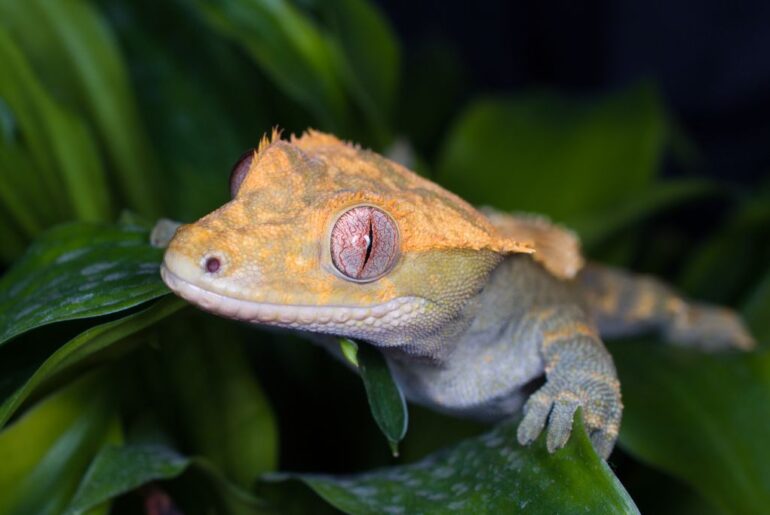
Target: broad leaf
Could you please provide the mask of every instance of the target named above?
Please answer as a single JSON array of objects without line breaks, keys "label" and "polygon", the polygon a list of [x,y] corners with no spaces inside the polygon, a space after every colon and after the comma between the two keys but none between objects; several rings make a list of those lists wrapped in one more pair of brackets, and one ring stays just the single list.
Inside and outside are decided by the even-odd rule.
[{"label": "broad leaf", "polygon": [[399,72],[400,60],[399,49],[392,30],[374,4],[368,0],[323,0],[316,3],[321,12],[338,50],[344,55],[342,72],[350,94],[361,107],[376,135],[374,141],[380,146],[386,143],[389,135],[388,123],[394,104]]},{"label": "broad leaf", "polygon": [[51,230],[41,237],[0,281],[0,344],[21,333],[46,324],[113,313],[132,307],[165,294],[169,291],[162,282],[158,273],[162,250],[151,248],[146,230],[128,226],[112,226],[80,223],[61,226]]},{"label": "broad leaf", "polygon": [[247,360],[235,326],[227,322],[189,313],[182,323],[168,324],[161,327],[159,351],[148,350],[146,365],[149,376],[146,382],[157,389],[150,395],[158,399],[160,409],[169,426],[176,426],[181,440],[187,442],[191,452],[208,460],[220,468],[225,475],[241,485],[248,486],[261,473],[274,470],[277,458],[277,431],[272,410]]},{"label": "broad leaf", "polygon": [[[21,222],[24,218],[18,207],[34,211],[41,222],[59,221],[74,217],[82,220],[103,221],[109,218],[108,193],[101,162],[91,134],[83,120],[57,103],[41,85],[23,54],[15,43],[0,25],[0,59],[5,71],[0,77],[0,98],[12,114],[16,127],[11,136],[0,139],[0,164],[3,168],[0,178],[0,196]],[[26,205],[18,206],[13,194],[26,201]]]},{"label": "broad leaf", "polygon": [[754,337],[762,344],[766,345],[770,344],[770,269],[761,280],[755,283],[755,288],[753,293],[745,304],[744,309],[745,317]]},{"label": "broad leaf", "polygon": [[588,248],[660,211],[665,208],[680,206],[685,202],[718,194],[720,190],[712,183],[706,181],[692,180],[680,180],[652,184],[642,190],[637,192],[630,198],[626,198],[601,212],[581,217],[576,217],[570,224],[570,228],[574,229],[580,235],[583,245]]},{"label": "broad leaf", "polygon": [[348,126],[350,114],[345,97],[345,88],[340,79],[340,54],[313,22],[286,0],[226,0],[217,2],[212,0],[196,0],[195,2],[204,18],[217,31],[242,46],[278,85],[285,92],[311,112],[328,128],[340,130]]},{"label": "broad leaf", "polygon": [[114,442],[120,437],[108,388],[104,385],[104,376],[89,376],[44,400],[21,419],[0,433],[0,513],[9,515],[34,514],[41,515],[62,513],[77,488],[79,480],[93,457],[105,442]]},{"label": "broad leaf", "polygon": [[554,95],[535,94],[479,101],[469,106],[453,127],[441,155],[438,179],[473,204],[491,204],[501,209],[542,213],[567,222],[618,204],[623,199],[631,199],[650,184],[657,171],[666,138],[664,116],[657,96],[648,88],[637,88],[623,94],[590,103],[564,99]]},{"label": "broad leaf", "polygon": [[686,481],[705,497],[729,513],[763,513],[770,503],[770,443],[766,437],[770,432],[770,353],[738,354],[710,354],[660,345],[650,341],[623,342],[612,345],[611,350],[619,370],[625,408],[620,437],[621,445],[640,460],[660,468]]},{"label": "broad leaf", "polygon": [[91,464],[69,506],[67,513],[74,515],[83,513],[117,496],[135,489],[152,481],[170,479],[179,476],[191,464],[189,459],[163,446],[146,444],[121,447],[108,446],[101,450]]},{"label": "broad leaf", "polygon": [[[229,201],[228,172],[240,154],[257,143],[262,133],[266,131],[279,119],[282,126],[291,126],[289,116],[272,114],[278,109],[270,99],[269,83],[259,72],[248,57],[226,40],[216,37],[198,17],[191,2],[158,2],[151,0],[108,0],[105,11],[118,29],[126,58],[133,67],[143,71],[135,76],[136,92],[152,140],[163,152],[159,156],[164,170],[162,191],[164,214],[180,220],[192,220]],[[201,80],[200,72],[209,69],[218,70]],[[166,22],[170,19],[175,20],[171,26]]]},{"label": "broad leaf", "polygon": [[566,447],[553,455],[547,453],[543,437],[530,448],[523,448],[516,441],[516,421],[506,421],[484,436],[467,440],[414,464],[387,468],[352,476],[332,476],[303,474],[275,475],[267,478],[276,481],[292,478],[301,480],[331,504],[344,512],[360,514],[393,513],[432,513],[453,511],[468,513],[638,513],[635,505],[604,461],[595,455],[578,416],[571,439]]},{"label": "broad leaf", "polygon": [[119,342],[128,345],[135,344],[142,339],[133,338],[136,334],[175,312],[185,305],[180,299],[169,298],[141,312],[91,328],[69,341],[31,371],[31,375],[24,378],[22,384],[0,404],[0,429],[4,425],[21,405],[42,386],[64,372],[80,366],[88,359],[88,364],[92,364],[96,354]]},{"label": "broad leaf", "polygon": [[[71,108],[87,114],[114,167],[121,192],[132,207],[147,216],[158,216],[159,210],[154,158],[139,119],[127,71],[114,38],[109,29],[91,3],[85,0],[70,0],[64,2],[0,0],[0,18],[27,55],[41,78],[52,91]],[[57,131],[58,137],[68,137],[65,131]],[[95,177],[90,180],[98,179],[104,183],[104,177]],[[94,184],[83,184],[92,189]]]},{"label": "broad leaf", "polygon": [[[154,481],[175,479],[183,474],[198,473],[203,483],[185,483],[186,488],[192,485],[206,490],[207,495],[201,497],[196,495],[203,492],[188,492],[184,497],[193,497],[203,504],[196,504],[194,513],[227,513],[233,515],[264,513],[260,508],[262,503],[250,493],[228,482],[217,469],[204,459],[184,456],[174,450],[162,445],[145,443],[121,446],[105,446],[94,459],[65,513],[69,515],[79,515],[116,497],[129,492]],[[186,492],[184,487],[176,491]]]},{"label": "broad leaf", "polygon": [[679,282],[685,292],[697,298],[714,302],[736,302],[753,289],[758,274],[764,273],[770,254],[770,247],[767,243],[770,232],[770,198],[758,196],[746,200],[730,215],[722,226],[714,228],[713,233],[706,242],[694,249],[686,267]]},{"label": "broad leaf", "polygon": [[378,426],[385,436],[389,443],[394,456],[398,456],[398,444],[405,436],[408,424],[408,415],[406,403],[402,391],[393,378],[385,358],[377,348],[360,342],[356,356],[358,368],[366,390],[367,396],[372,414]]}]

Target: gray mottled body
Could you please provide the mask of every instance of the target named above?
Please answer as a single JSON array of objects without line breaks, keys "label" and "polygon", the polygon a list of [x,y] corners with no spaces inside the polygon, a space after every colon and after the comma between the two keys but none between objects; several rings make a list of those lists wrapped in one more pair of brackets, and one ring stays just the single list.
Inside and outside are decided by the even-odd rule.
[{"label": "gray mottled body", "polygon": [[447,412],[486,418],[497,418],[517,411],[526,399],[523,387],[543,374],[545,365],[540,349],[543,325],[536,315],[544,308],[553,307],[559,310],[555,316],[567,318],[576,316],[576,311],[588,313],[580,307],[582,300],[575,283],[556,279],[527,257],[512,256],[501,263],[491,274],[488,282],[477,298],[467,304],[460,316],[470,321],[465,331],[453,342],[445,342],[445,348],[452,348],[447,354],[432,361],[405,359],[397,354],[391,361],[392,367],[408,398],[414,401]]},{"label": "gray mottled body", "polygon": [[[601,340],[601,336],[618,337],[656,330],[669,340],[709,349],[750,346],[751,342],[739,319],[730,311],[715,307],[688,304],[671,289],[655,279],[591,264],[575,280],[562,280],[553,276],[527,256],[509,256],[491,272],[485,287],[463,307],[454,325],[462,328],[451,341],[443,341],[442,354],[429,359],[412,359],[398,349],[383,348],[399,382],[410,400],[444,412],[485,419],[501,418],[524,408],[525,416],[519,431],[520,442],[527,443],[537,437],[548,421],[548,447],[559,448],[569,436],[575,410],[582,406],[588,428],[595,428],[591,435],[598,452],[607,456],[617,436],[622,410],[619,386],[614,365]],[[537,383],[544,376],[545,384]]]}]

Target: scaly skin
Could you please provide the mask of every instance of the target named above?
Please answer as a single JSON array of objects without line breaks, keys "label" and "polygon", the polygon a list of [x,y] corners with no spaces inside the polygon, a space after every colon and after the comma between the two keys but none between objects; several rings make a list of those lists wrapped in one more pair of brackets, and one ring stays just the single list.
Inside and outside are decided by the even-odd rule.
[{"label": "scaly skin", "polygon": [[[619,385],[612,360],[599,336],[657,329],[678,342],[707,348],[750,347],[753,342],[738,318],[726,309],[691,306],[659,282],[592,265],[585,268],[576,237],[568,231],[539,218],[507,215],[488,210],[483,214],[453,194],[378,155],[315,131],[300,138],[264,140],[235,186],[233,200],[197,222],[180,228],[169,244],[162,269],[163,278],[173,291],[210,312],[249,322],[363,340],[381,348],[409,400],[461,415],[497,418],[525,410],[517,435],[522,444],[530,444],[547,426],[547,448],[553,453],[569,439],[574,414],[579,406],[597,453],[607,458],[617,437],[622,410]],[[533,383],[545,375],[545,383],[526,400]],[[346,225],[337,233],[337,220],[353,220]]]}]

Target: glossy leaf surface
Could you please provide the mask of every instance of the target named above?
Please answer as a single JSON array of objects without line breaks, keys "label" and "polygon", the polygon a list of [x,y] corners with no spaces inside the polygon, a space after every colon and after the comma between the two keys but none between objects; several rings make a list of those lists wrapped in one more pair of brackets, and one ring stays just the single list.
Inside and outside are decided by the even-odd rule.
[{"label": "glossy leaf surface", "polygon": [[113,313],[132,307],[163,295],[169,292],[159,277],[159,266],[163,251],[150,247],[147,231],[132,226],[112,226],[92,224],[71,224],[58,227],[41,236],[7,274],[0,281],[0,344],[21,333],[46,324]]},{"label": "glossy leaf surface", "polygon": [[770,354],[766,351],[754,354],[720,354],[710,355],[695,351],[666,347],[653,341],[615,343],[611,349],[619,370],[625,407],[620,439],[621,446],[643,461],[660,468],[686,481],[705,497],[728,513],[763,513],[770,502],[770,443],[766,437],[770,432]]},{"label": "glossy leaf surface", "polygon": [[444,513],[448,512],[477,513],[638,513],[635,505],[603,460],[599,459],[593,450],[581,423],[577,419],[573,435],[565,448],[553,455],[548,454],[542,438],[529,448],[523,448],[516,441],[516,421],[508,421],[480,437],[467,440],[414,464],[392,467],[352,476],[291,475],[275,476],[274,480],[293,478],[303,481],[326,500],[344,512],[362,514],[391,513]]}]

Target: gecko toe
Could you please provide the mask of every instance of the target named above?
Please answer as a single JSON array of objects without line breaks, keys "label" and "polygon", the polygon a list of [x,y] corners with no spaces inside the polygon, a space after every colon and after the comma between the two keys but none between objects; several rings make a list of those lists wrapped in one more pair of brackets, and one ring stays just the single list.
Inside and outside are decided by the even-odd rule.
[{"label": "gecko toe", "polygon": [[525,415],[518,428],[517,437],[520,444],[524,445],[528,445],[534,441],[540,434],[545,426],[546,421],[551,410],[552,402],[548,396],[538,392],[533,395],[528,401],[524,409]]},{"label": "gecko toe", "polygon": [[555,404],[550,416],[548,425],[547,446],[548,451],[552,453],[561,448],[566,444],[572,431],[573,419],[575,412],[579,406],[578,400],[570,400],[568,401],[559,401]]},{"label": "gecko toe", "polygon": [[608,432],[601,430],[596,430],[590,435],[590,439],[595,450],[600,457],[606,460],[609,456],[614,446],[615,441],[615,437],[610,435]]}]

